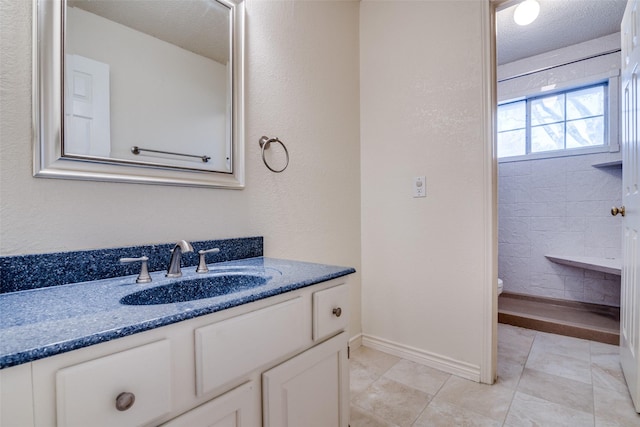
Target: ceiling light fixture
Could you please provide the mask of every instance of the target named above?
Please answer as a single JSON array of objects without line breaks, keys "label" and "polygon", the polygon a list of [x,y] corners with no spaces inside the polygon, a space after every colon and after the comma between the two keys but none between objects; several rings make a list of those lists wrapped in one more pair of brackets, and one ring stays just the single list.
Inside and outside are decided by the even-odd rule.
[{"label": "ceiling light fixture", "polygon": [[517,6],[514,12],[514,21],[519,25],[523,26],[528,25],[534,21],[537,17],[539,13],[540,9],[539,3],[535,0],[526,0]]}]

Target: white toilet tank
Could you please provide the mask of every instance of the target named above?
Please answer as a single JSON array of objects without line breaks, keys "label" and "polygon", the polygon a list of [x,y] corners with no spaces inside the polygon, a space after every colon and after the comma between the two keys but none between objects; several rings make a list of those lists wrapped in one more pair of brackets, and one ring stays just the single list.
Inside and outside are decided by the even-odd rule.
[{"label": "white toilet tank", "polygon": [[503,283],[502,279],[498,278],[497,284],[498,290],[498,295],[500,295],[503,291]]}]

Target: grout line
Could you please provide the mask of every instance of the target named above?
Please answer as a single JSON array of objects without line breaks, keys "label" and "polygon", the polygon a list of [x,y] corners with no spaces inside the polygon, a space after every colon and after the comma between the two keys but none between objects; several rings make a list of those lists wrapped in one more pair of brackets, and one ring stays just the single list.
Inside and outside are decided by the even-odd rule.
[{"label": "grout line", "polygon": [[594,423],[594,427],[596,423],[596,406],[595,389],[595,385],[593,379],[593,363],[592,359],[593,353],[593,342],[589,342],[589,365],[591,377],[592,407],[592,414]]},{"label": "grout line", "polygon": [[435,395],[434,394],[428,402],[427,402],[425,406],[413,420],[411,423],[411,426],[414,426],[416,422],[426,410],[429,406],[435,397]]},{"label": "grout line", "polygon": [[523,364],[522,369],[517,380],[514,391],[503,421],[502,425],[504,426],[511,410],[512,405],[515,398],[516,393],[518,393],[519,389],[520,382],[525,370],[530,357],[533,346],[538,335],[538,331],[533,331],[535,332],[527,353],[527,356]]}]

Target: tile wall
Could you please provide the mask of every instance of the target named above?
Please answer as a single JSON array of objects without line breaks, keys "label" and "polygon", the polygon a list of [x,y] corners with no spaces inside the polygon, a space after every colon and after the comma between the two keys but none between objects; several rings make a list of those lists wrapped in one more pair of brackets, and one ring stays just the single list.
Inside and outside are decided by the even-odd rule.
[{"label": "tile wall", "polygon": [[503,163],[499,163],[499,275],[504,281],[505,291],[531,295],[616,306],[620,305],[620,276],[613,275],[556,264],[546,260],[545,254],[590,256],[621,258],[621,218],[611,216],[610,208],[621,204],[621,167],[595,168],[592,164],[611,160],[614,154],[598,154]]}]

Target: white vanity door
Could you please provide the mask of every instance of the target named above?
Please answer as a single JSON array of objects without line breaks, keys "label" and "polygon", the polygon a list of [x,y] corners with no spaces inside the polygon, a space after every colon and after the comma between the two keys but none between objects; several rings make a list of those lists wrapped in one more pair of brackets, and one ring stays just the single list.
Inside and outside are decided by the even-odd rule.
[{"label": "white vanity door", "polygon": [[260,389],[252,380],[198,407],[167,423],[162,425],[162,427],[259,427],[261,423],[259,407],[260,405]]},{"label": "white vanity door", "polygon": [[263,427],[347,427],[349,420],[349,376],[347,354],[347,335],[343,332],[335,337],[306,351],[263,374]]},{"label": "white vanity door", "polygon": [[32,381],[32,366],[30,362],[24,364],[0,370],[0,426],[7,427],[13,426],[28,427],[34,427],[34,411]]}]

